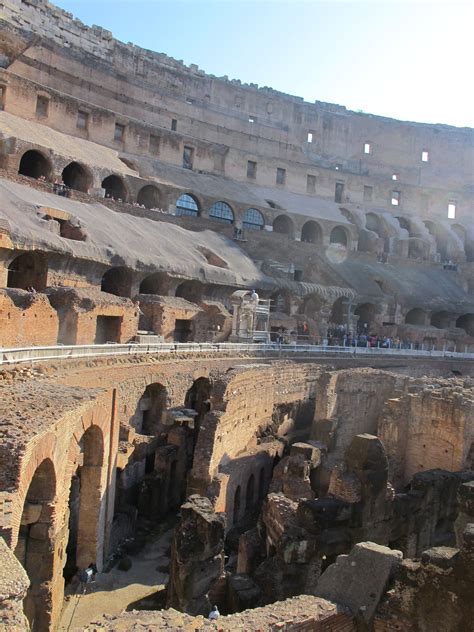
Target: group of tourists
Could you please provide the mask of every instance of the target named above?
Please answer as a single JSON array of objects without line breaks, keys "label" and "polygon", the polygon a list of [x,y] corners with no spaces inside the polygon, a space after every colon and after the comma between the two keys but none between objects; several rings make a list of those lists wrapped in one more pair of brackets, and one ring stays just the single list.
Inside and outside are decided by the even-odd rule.
[{"label": "group of tourists", "polygon": [[397,336],[388,336],[372,333],[368,333],[366,325],[362,325],[356,334],[347,330],[346,325],[329,325],[327,333],[328,346],[366,347],[375,348],[382,348],[419,349],[419,343],[413,343],[408,339],[403,340]]}]

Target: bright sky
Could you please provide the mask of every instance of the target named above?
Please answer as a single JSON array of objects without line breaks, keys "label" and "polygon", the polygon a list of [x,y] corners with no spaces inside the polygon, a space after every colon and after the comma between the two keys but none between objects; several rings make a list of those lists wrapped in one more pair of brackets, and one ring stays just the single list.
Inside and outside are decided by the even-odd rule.
[{"label": "bright sky", "polygon": [[56,0],[57,4],[89,25],[96,24],[112,31],[116,38],[181,59],[187,64],[194,63],[209,73],[267,86],[302,97],[311,102],[317,100],[340,104],[352,109],[406,120],[474,127],[474,30],[474,3],[468,0],[372,0],[368,1],[270,0]]}]

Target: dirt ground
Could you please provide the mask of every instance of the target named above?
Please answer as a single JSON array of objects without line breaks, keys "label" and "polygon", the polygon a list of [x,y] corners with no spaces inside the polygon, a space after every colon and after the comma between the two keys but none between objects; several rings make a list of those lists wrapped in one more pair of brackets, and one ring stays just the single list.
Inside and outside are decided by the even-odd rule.
[{"label": "dirt ground", "polygon": [[173,530],[169,529],[160,536],[151,537],[143,549],[135,555],[129,555],[132,565],[128,571],[119,570],[117,564],[111,571],[98,574],[95,582],[87,587],[85,594],[77,593],[66,597],[58,630],[62,632],[81,632],[85,626],[104,614],[118,614],[127,609],[155,609],[163,607],[163,592],[168,579],[168,574],[160,570],[169,564],[169,548]]}]

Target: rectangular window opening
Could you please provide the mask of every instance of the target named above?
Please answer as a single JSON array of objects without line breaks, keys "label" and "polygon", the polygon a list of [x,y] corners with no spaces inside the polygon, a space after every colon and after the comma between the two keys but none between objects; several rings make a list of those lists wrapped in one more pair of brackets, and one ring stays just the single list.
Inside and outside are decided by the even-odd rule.
[{"label": "rectangular window opening", "polygon": [[421,158],[422,162],[428,162],[429,160],[429,153],[427,150],[423,150],[421,154]]},{"label": "rectangular window opening", "polygon": [[3,110],[5,106],[6,88],[6,86],[2,85],[0,85],[0,110]]},{"label": "rectangular window opening", "polygon": [[192,169],[193,167],[194,153],[194,148],[188,146],[184,146],[183,153],[183,168],[188,169]]},{"label": "rectangular window opening", "polygon": [[186,97],[186,103],[189,104],[194,104],[194,99],[193,99],[190,97]]},{"label": "rectangular window opening", "polygon": [[255,179],[256,177],[257,163],[254,161],[250,161],[250,159],[247,163],[247,178]]},{"label": "rectangular window opening", "polygon": [[456,202],[452,201],[451,200],[448,204],[448,218],[451,219],[455,219],[456,217]]},{"label": "rectangular window opening", "polygon": [[177,123],[178,123],[177,119],[172,119],[171,124],[171,130],[173,131],[177,131]]},{"label": "rectangular window opening", "polygon": [[121,124],[117,123],[115,124],[114,135],[114,140],[117,141],[122,141],[124,136],[125,128],[125,126]]},{"label": "rectangular window opening", "polygon": [[398,181],[399,179],[399,175],[397,173],[393,173],[392,176],[392,180],[394,181]]},{"label": "rectangular window opening", "polygon": [[47,97],[38,95],[40,96],[37,96],[36,107],[36,112],[37,116],[43,117],[47,117],[48,115],[49,104],[49,100]]},{"label": "rectangular window opening", "polygon": [[338,182],[336,182],[335,187],[335,198],[334,198],[336,203],[342,203],[343,199],[344,185],[344,183]]},{"label": "rectangular window opening", "polygon": [[316,191],[316,177],[317,176],[308,174],[307,177],[307,185],[306,187],[307,193],[315,193]]},{"label": "rectangular window opening", "polygon": [[341,163],[337,163],[335,166],[335,169],[339,171],[340,170],[342,170],[342,165]]},{"label": "rectangular window opening", "polygon": [[76,124],[77,128],[82,129],[87,129],[88,125],[89,114],[87,112],[79,110],[78,112]]},{"label": "rectangular window opening", "polygon": [[391,196],[391,205],[394,206],[399,206],[400,202],[400,192],[398,191],[392,191]]},{"label": "rectangular window opening", "polygon": [[249,115],[248,120],[249,123],[255,123],[257,121],[257,117],[254,115]]},{"label": "rectangular window opening", "polygon": [[158,136],[154,135],[150,135],[149,142],[149,149],[150,153],[154,155],[158,155],[159,153],[160,139]]},{"label": "rectangular window opening", "polygon": [[313,141],[313,132],[308,132],[307,137],[307,141],[308,143],[312,143]]},{"label": "rectangular window opening", "polygon": [[371,186],[364,186],[363,194],[363,198],[365,202],[370,202],[372,201],[373,191],[373,187]]},{"label": "rectangular window opening", "polygon": [[364,154],[371,154],[371,143],[367,142],[365,142],[364,145]]},{"label": "rectangular window opening", "polygon": [[276,184],[280,184],[281,185],[285,184],[286,178],[286,170],[282,168],[277,168],[276,175]]}]

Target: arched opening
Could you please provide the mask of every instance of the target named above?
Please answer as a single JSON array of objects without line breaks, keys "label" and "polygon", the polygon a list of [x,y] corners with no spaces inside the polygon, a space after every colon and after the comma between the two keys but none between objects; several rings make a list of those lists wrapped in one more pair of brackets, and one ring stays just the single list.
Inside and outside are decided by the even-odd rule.
[{"label": "arched opening", "polygon": [[286,215],[283,214],[276,217],[273,222],[273,232],[286,235],[293,240],[294,237],[294,225],[292,220]]},{"label": "arched opening", "polygon": [[51,173],[52,169],[51,163],[44,155],[37,151],[33,150],[29,150],[24,153],[20,161],[18,173],[36,179],[41,178],[48,179]]},{"label": "arched opening", "polygon": [[122,178],[116,175],[110,175],[103,180],[101,185],[105,192],[105,197],[125,202],[127,201],[127,190],[124,182]]},{"label": "arched opening", "polygon": [[165,273],[158,272],[144,278],[140,284],[139,289],[139,294],[149,294],[154,295],[167,296],[169,292],[169,279]]},{"label": "arched opening", "polygon": [[264,219],[262,213],[258,209],[250,208],[246,210],[243,219],[243,228],[251,230],[262,230],[264,227]]},{"label": "arched opening", "polygon": [[317,222],[310,220],[305,223],[302,228],[301,235],[301,241],[311,243],[320,243],[322,240],[322,231],[320,226]]},{"label": "arched opening", "polygon": [[236,489],[234,494],[233,511],[233,520],[234,526],[239,520],[240,516],[241,498],[240,499],[241,493],[241,489],[239,484]]},{"label": "arched opening", "polygon": [[176,288],[175,295],[176,296],[197,304],[201,302],[202,298],[203,288],[202,284],[198,281],[193,281],[189,280],[183,282]]},{"label": "arched opening", "polygon": [[339,244],[347,247],[348,241],[346,230],[339,226],[335,226],[332,230],[330,234],[330,244]]},{"label": "arched opening", "polygon": [[470,262],[474,261],[474,244],[468,237],[465,227],[459,224],[455,224],[451,226],[451,230],[456,234],[462,243],[466,257],[466,261]]},{"label": "arched opening", "polygon": [[405,317],[405,323],[413,325],[425,325],[426,321],[426,313],[423,309],[419,308],[414,308],[407,313]]},{"label": "arched opening", "polygon": [[202,420],[211,407],[210,397],[211,389],[210,379],[204,377],[200,377],[194,381],[191,387],[186,393],[184,406],[197,412],[197,414],[194,420],[194,447],[196,444]]},{"label": "arched opening", "polygon": [[446,236],[444,232],[440,226],[431,221],[427,220],[423,222],[425,226],[430,234],[434,238],[436,245],[436,249],[442,259],[447,259],[447,241]]},{"label": "arched opening", "polygon": [[251,512],[254,506],[255,498],[255,479],[254,474],[251,474],[249,478],[247,483],[246,494],[246,512]]},{"label": "arched opening", "polygon": [[24,502],[15,554],[27,573],[30,581],[30,585],[23,603],[24,611],[33,632],[51,629],[48,614],[51,596],[48,584],[53,579],[54,557],[54,548],[49,535],[54,510],[53,503],[56,492],[56,479],[53,462],[48,458],[43,460],[36,470],[29,486]]},{"label": "arched opening", "polygon": [[132,275],[132,271],[124,267],[115,267],[106,271],[101,280],[101,291],[118,296],[130,298],[131,297]]},{"label": "arched opening", "polygon": [[377,234],[378,237],[383,240],[383,251],[387,253],[389,252],[389,239],[386,231],[383,225],[383,223],[380,217],[374,213],[366,213],[366,228],[371,231]]},{"label": "arched opening", "polygon": [[469,313],[461,316],[456,320],[456,327],[463,329],[468,335],[474,337],[474,314]]},{"label": "arched opening", "polygon": [[65,185],[70,188],[81,192],[88,193],[90,188],[92,185],[92,177],[89,171],[83,166],[76,162],[72,162],[63,169],[62,175],[62,179]]},{"label": "arched opening", "polygon": [[146,185],[139,190],[137,197],[137,203],[144,206],[149,209],[160,209],[160,193],[157,187],[152,185]]},{"label": "arched opening", "polygon": [[136,412],[132,424],[139,434],[151,436],[155,436],[157,433],[167,408],[168,397],[166,387],[158,383],[154,383],[147,386],[142,396],[138,402]]},{"label": "arched opening", "polygon": [[96,564],[101,567],[103,559],[103,534],[100,529],[104,522],[100,519],[102,512],[104,490],[101,483],[104,460],[104,446],[103,433],[98,426],[92,425],[82,436],[79,442],[79,449],[75,462],[76,468],[72,474],[69,498],[69,532],[66,550],[66,562],[63,573],[66,583],[70,582],[79,569],[85,569],[91,564]]},{"label": "arched opening", "polygon": [[339,297],[333,304],[330,317],[329,322],[338,325],[342,325],[346,324],[347,318],[348,299],[345,297]]},{"label": "arched opening", "polygon": [[370,303],[365,303],[357,306],[354,311],[354,315],[359,316],[358,324],[358,328],[359,332],[364,333],[371,333],[374,324],[376,309],[374,304]]},{"label": "arched opening", "polygon": [[415,237],[417,236],[412,229],[411,222],[407,219],[403,217],[396,217],[401,229],[406,230],[408,233],[409,237]]},{"label": "arched opening", "polygon": [[441,312],[436,312],[431,315],[431,325],[439,329],[447,329],[450,327],[451,319],[449,312],[445,311],[439,311]]},{"label": "arched opening", "polygon": [[200,210],[199,205],[196,199],[192,196],[188,194],[183,194],[177,199],[176,203],[176,207],[175,216],[197,216],[200,214]]},{"label": "arched opening", "polygon": [[222,201],[218,201],[212,205],[209,211],[209,218],[228,224],[234,224],[234,214],[232,209],[228,203]]},{"label": "arched opening", "polygon": [[47,279],[48,271],[47,258],[44,253],[36,252],[26,252],[13,259],[8,268],[7,287],[23,289],[33,288],[37,291],[43,291],[47,286]]}]

